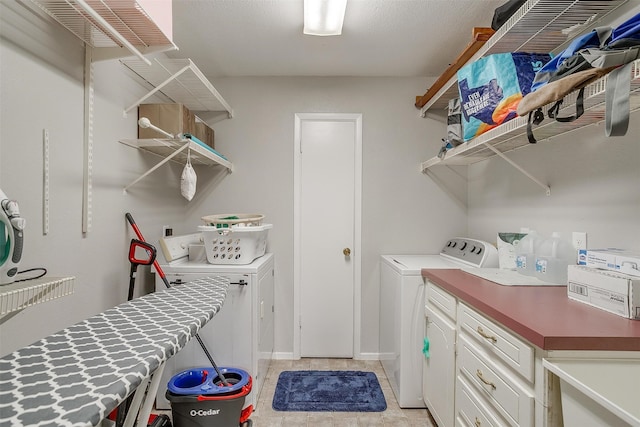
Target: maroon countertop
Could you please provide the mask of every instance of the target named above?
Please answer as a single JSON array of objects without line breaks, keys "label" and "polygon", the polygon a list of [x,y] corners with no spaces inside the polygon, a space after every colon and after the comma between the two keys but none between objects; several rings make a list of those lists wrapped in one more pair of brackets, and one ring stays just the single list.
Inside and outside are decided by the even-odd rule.
[{"label": "maroon countertop", "polygon": [[543,350],[595,350],[640,351],[640,320],[632,320],[621,317],[568,298],[566,286],[503,286],[457,269],[422,269],[423,276],[485,315],[509,329]]}]

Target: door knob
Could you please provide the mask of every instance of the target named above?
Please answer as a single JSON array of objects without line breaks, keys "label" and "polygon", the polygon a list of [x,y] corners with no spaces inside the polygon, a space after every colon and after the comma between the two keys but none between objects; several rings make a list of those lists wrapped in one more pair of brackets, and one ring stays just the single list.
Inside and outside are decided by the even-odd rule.
[{"label": "door knob", "polygon": [[348,257],[349,255],[350,257],[351,252],[350,248],[344,248],[343,251],[344,256]]}]

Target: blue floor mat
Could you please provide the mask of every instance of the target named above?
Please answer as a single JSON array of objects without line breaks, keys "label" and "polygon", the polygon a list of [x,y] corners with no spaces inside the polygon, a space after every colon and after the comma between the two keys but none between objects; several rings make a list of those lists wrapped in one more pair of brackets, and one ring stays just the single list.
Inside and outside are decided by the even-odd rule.
[{"label": "blue floor mat", "polygon": [[274,410],[285,411],[303,411],[368,412],[380,412],[385,410],[387,406],[383,393],[375,373],[358,371],[310,371],[285,371],[280,374],[276,387],[272,406]]}]

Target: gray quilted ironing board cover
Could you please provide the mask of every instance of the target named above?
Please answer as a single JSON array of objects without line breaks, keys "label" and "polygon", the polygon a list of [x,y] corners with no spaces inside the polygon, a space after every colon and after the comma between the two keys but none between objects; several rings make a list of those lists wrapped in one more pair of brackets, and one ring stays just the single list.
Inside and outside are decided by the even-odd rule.
[{"label": "gray quilted ironing board cover", "polygon": [[110,309],[23,348],[0,359],[0,426],[95,426],[115,408],[165,361],[179,351],[222,308],[229,283],[228,279],[221,277],[211,277],[193,281],[135,299]]}]

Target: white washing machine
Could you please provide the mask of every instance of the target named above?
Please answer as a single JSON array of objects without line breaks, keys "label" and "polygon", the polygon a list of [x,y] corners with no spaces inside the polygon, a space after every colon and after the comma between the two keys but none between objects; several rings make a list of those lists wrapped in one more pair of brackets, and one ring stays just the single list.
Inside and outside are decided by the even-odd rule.
[{"label": "white washing machine", "polygon": [[446,242],[439,255],[381,255],[380,310],[379,341],[381,362],[400,407],[405,408],[424,408],[425,404],[422,393],[423,347],[425,332],[424,320],[425,282],[421,275],[421,269],[426,268],[438,269],[443,268],[498,267],[498,257],[496,247],[486,242],[463,238],[454,238]]},{"label": "white washing machine", "polygon": [[[268,253],[249,264],[241,265],[234,264],[216,265],[208,263],[203,250],[193,259],[189,259],[185,252],[183,256],[168,263],[160,265],[172,287],[191,280],[213,275],[224,276],[230,279],[230,285],[222,309],[200,330],[199,335],[218,367],[232,367],[246,370],[252,377],[253,384],[251,393],[245,398],[245,407],[251,404],[255,407],[272,357],[274,341],[274,259],[273,254]],[[156,397],[156,408],[161,409],[170,409],[170,403],[165,396],[167,385],[172,376],[184,370],[195,367],[211,366],[197,340],[193,339],[182,350],[167,361]],[[156,290],[166,289],[165,284],[157,274],[156,279]]]}]

